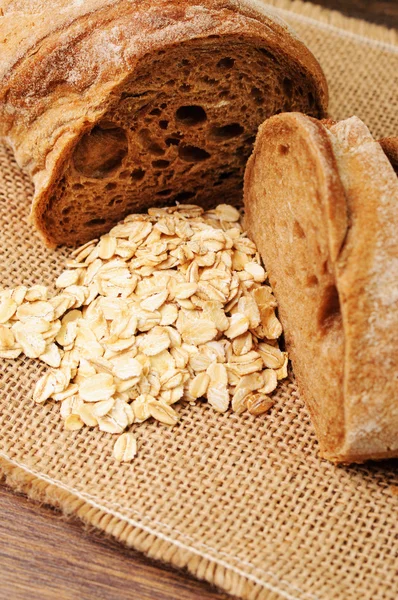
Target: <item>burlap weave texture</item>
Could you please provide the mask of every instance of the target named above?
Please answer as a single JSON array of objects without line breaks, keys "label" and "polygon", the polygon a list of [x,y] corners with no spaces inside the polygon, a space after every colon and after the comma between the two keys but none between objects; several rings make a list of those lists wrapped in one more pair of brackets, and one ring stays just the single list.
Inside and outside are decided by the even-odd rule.
[{"label": "burlap weave texture", "polygon": [[[153,422],[138,426],[139,453],[133,464],[116,464],[112,458],[113,436],[86,428],[77,432],[64,432],[58,406],[51,403],[39,407],[32,402],[32,387],[44,368],[31,359],[0,362],[0,468],[13,486],[80,517],[150,555],[180,566],[244,599],[337,600],[395,600],[398,596],[398,527],[397,523],[398,477],[396,461],[345,468],[333,466],[317,458],[317,444],[305,409],[292,379],[281,387],[276,406],[262,418],[231,414],[218,415],[206,405],[181,407],[181,423],[172,429]],[[321,61],[330,85],[330,114],[337,119],[356,114],[366,122],[375,136],[398,135],[398,49],[392,34],[300,5],[279,1],[280,12]],[[0,286],[51,282],[61,270],[67,252],[45,250],[28,223],[31,184],[15,165],[11,151],[0,146]]]}]

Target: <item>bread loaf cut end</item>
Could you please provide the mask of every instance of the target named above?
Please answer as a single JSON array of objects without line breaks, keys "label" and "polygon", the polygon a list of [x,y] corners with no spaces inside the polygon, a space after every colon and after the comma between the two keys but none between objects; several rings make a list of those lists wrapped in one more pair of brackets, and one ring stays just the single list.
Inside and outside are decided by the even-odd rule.
[{"label": "bread loaf cut end", "polygon": [[124,215],[155,205],[163,206],[177,202],[193,202],[208,208],[222,199],[233,205],[241,201],[244,168],[252,147],[258,125],[271,114],[288,109],[300,110],[319,115],[323,109],[316,100],[316,90],[302,75],[289,72],[289,68],[249,39],[240,39],[232,36],[223,39],[215,46],[202,40],[200,44],[193,42],[155,54],[141,61],[130,78],[118,92],[118,98],[97,123],[83,134],[64,162],[62,175],[34,207],[34,221],[51,245],[82,243],[108,230]]},{"label": "bread loaf cut end", "polygon": [[398,249],[394,232],[398,224],[398,181],[379,144],[373,140],[365,125],[356,117],[340,123],[322,122],[296,113],[273,116],[260,127],[253,154],[248,163],[245,178],[245,207],[248,232],[256,243],[265,263],[279,306],[279,312],[298,384],[311,416],[319,442],[321,455],[333,461],[347,463],[398,456],[398,347],[395,334],[398,324]]}]

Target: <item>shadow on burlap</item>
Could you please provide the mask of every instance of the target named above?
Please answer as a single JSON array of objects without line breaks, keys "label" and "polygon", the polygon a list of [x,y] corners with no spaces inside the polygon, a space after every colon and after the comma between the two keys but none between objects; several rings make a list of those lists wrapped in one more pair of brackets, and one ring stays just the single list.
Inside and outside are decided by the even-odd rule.
[{"label": "shadow on burlap", "polygon": [[[317,459],[317,446],[307,414],[292,378],[281,387],[273,411],[257,419],[245,415],[217,414],[206,405],[180,407],[181,421],[173,430],[154,422],[137,427],[139,453],[133,464],[117,464],[112,458],[113,436],[86,428],[77,432],[64,432],[58,406],[51,403],[39,407],[32,402],[32,386],[45,368],[31,359],[1,362],[0,383],[0,468],[11,486],[79,517],[153,557],[178,565],[244,599],[343,600],[395,600],[398,593],[397,525],[398,485],[397,462],[342,468]],[[276,0],[284,17],[319,58],[330,83],[332,117],[341,118],[356,114],[368,123],[375,137],[397,134],[398,46],[394,45],[395,34],[306,5]],[[31,192],[29,180],[17,169],[10,151],[0,147],[0,285],[50,283],[61,270],[67,252],[46,250],[27,222]]]}]

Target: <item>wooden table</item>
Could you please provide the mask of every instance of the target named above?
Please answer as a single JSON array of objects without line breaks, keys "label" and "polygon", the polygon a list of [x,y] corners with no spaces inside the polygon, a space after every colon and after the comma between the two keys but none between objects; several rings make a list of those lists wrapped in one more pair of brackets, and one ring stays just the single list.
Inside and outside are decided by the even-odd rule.
[{"label": "wooden table", "polygon": [[209,585],[198,581],[188,575],[150,561],[138,553],[126,548],[95,530],[84,529],[81,522],[64,518],[60,513],[47,507],[38,505],[0,485],[0,600],[122,600],[202,600],[227,600],[229,596],[218,592]]},{"label": "wooden table", "polygon": [[[230,596],[218,592],[205,583],[196,581],[186,573],[178,572],[166,566],[150,561],[136,552],[127,549],[94,530],[84,530],[81,523],[65,519],[61,514],[50,508],[33,504],[24,497],[14,494],[0,483],[0,599],[18,600],[128,600],[227,600]],[[339,10],[347,14],[398,28],[398,0],[317,0],[318,4]]]},{"label": "wooden table", "polygon": [[313,4],[318,4],[331,9],[337,10],[348,16],[365,19],[372,22],[384,25],[388,27],[398,29],[398,0],[312,0]]}]

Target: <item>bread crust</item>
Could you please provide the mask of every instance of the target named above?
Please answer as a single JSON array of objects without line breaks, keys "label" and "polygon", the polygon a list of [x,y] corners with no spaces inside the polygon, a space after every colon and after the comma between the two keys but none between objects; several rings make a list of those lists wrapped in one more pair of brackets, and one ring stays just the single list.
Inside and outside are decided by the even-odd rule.
[{"label": "bread crust", "polygon": [[35,193],[32,209],[33,220],[48,245],[55,245],[50,231],[46,229],[46,217],[52,192],[57,185],[78,142],[119,99],[124,83],[134,72],[140,60],[155,52],[166,52],[191,41],[208,40],[215,35],[214,44],[226,36],[244,36],[260,42],[282,60],[289,61],[292,74],[301,72],[314,87],[314,109],[321,117],[325,114],[328,100],[327,85],[321,68],[309,50],[255,0],[206,0],[200,3],[193,0],[143,0],[136,2],[125,0],[87,0],[83,3],[71,3],[67,0],[56,0],[51,7],[51,20],[42,2],[8,0],[4,5],[0,39],[4,39],[0,69],[0,134],[12,145],[19,165],[28,171],[34,181]]},{"label": "bread crust", "polygon": [[[379,144],[373,140],[366,126],[357,117],[338,123],[330,121],[323,123],[302,115],[292,113],[272,117],[261,126],[245,175],[245,204],[248,230],[263,256],[278,301],[288,347],[301,393],[309,409],[319,442],[321,455],[334,462],[347,463],[398,456],[398,347],[395,335],[398,323],[398,249],[395,232],[398,222],[398,181]],[[321,257],[320,261],[312,260],[315,253]],[[290,148],[281,156],[280,148]]]},{"label": "bread crust", "polygon": [[344,408],[346,425],[344,454],[355,457],[377,458],[383,456],[396,456],[398,452],[398,347],[396,339],[398,324],[398,244],[396,235],[398,224],[398,180],[381,147],[372,137],[366,125],[357,118],[353,117],[330,127],[330,133],[340,176],[345,189],[350,220],[350,227],[336,265],[337,284],[341,301],[344,328],[345,350]]}]

